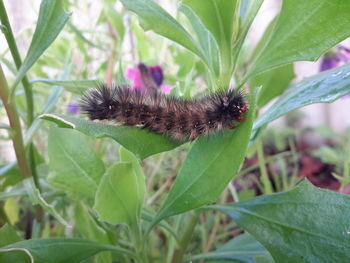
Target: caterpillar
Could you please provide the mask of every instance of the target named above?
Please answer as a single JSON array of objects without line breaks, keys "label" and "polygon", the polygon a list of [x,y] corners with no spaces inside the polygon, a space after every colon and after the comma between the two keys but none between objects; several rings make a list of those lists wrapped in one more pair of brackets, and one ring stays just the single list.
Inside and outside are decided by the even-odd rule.
[{"label": "caterpillar", "polygon": [[186,99],[166,95],[157,90],[157,85],[152,79],[150,73],[145,65],[140,64],[139,69],[141,73],[142,80],[146,87],[146,91],[134,90],[124,86],[115,86],[109,87],[102,85],[94,89],[89,90],[83,94],[80,105],[83,113],[87,114],[90,120],[113,120],[123,125],[130,126],[138,126],[149,130],[152,132],[163,134],[176,141],[194,140],[202,135],[216,133],[228,128],[233,129],[236,125],[244,120],[244,114],[248,109],[248,105],[242,92],[238,92],[234,90],[222,91],[198,98]]}]

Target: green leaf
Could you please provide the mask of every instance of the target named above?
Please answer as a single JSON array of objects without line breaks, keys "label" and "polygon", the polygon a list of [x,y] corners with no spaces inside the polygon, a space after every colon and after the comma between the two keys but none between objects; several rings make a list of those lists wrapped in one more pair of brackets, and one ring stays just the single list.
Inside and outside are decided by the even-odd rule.
[{"label": "green leaf", "polygon": [[112,251],[119,254],[123,254],[128,256],[133,257],[133,254],[127,250],[115,246],[105,245],[82,239],[58,238],[48,238],[46,239],[36,239],[26,240],[11,244],[0,249],[0,262],[4,262],[37,263],[76,263],[88,258],[97,253],[103,251]]},{"label": "green leaf", "polygon": [[96,80],[56,80],[40,78],[38,78],[36,79],[31,80],[31,83],[42,83],[50,85],[56,85],[61,86],[67,90],[74,93],[79,94],[81,94],[88,89],[97,87],[102,83]]},{"label": "green leaf", "polygon": [[70,128],[75,129],[83,133],[97,138],[108,137],[112,138],[127,149],[135,154],[139,159],[143,159],[154,154],[171,150],[179,146],[180,144],[174,142],[162,135],[156,134],[140,128],[115,125],[104,124],[71,117],[49,114],[42,114],[40,118],[54,122],[60,127],[65,128]]},{"label": "green leaf", "polygon": [[137,159],[135,155],[130,152],[123,147],[120,147],[119,155],[120,157],[121,162],[131,163],[133,167],[133,170],[135,174],[136,178],[137,189],[138,197],[138,217],[140,216],[141,210],[144,202],[144,198],[146,189],[145,175],[144,174],[141,166],[138,159]]},{"label": "green leaf", "polygon": [[291,86],[254,124],[254,129],[257,129],[282,116],[294,110],[310,104],[319,103],[330,103],[343,96],[350,93],[350,63],[343,66],[317,75],[306,79],[299,83]]},{"label": "green leaf", "polygon": [[76,131],[68,129],[54,128],[50,130],[48,148],[49,161],[50,171],[54,172],[49,176],[48,181],[56,187],[74,195],[91,199],[94,198],[100,179],[105,172],[105,168],[103,162],[96,154],[90,145],[88,137]]},{"label": "green leaf", "polygon": [[256,76],[251,80],[250,85],[256,87],[262,86],[259,97],[258,102],[258,107],[262,107],[272,99],[279,95],[283,93],[288,86],[290,82],[294,77],[293,64],[289,64],[271,70],[260,74]]},{"label": "green leaf", "polygon": [[350,15],[350,2],[346,0],[337,0],[333,1],[323,0],[284,0],[280,14],[277,20],[272,34],[249,74],[251,76],[277,66],[288,64],[295,61],[314,61],[329,49],[338,43],[350,36]]},{"label": "green leaf", "polygon": [[192,9],[185,5],[180,5],[179,11],[183,13],[188,19],[195,33],[201,47],[203,51],[208,58],[208,62],[210,63],[210,68],[214,68],[214,72],[217,76],[220,72],[219,49],[215,39],[211,33],[203,24],[200,19],[192,10]]},{"label": "green leaf", "polygon": [[210,64],[207,58],[197,43],[181,24],[178,22],[168,13],[152,0],[121,0],[124,6],[131,11],[137,14],[141,22],[142,27],[146,30],[151,30],[158,34],[176,42],[177,43],[188,49],[198,56],[210,67]]},{"label": "green leaf", "polygon": [[120,163],[109,168],[106,174],[102,179],[97,191],[96,195],[94,208],[98,213],[101,220],[114,224],[123,223],[127,224],[130,226],[136,226],[139,213],[139,197],[137,177],[135,172],[131,163]]},{"label": "green leaf", "polygon": [[230,49],[232,48],[233,34],[238,32],[233,32],[234,28],[234,21],[236,12],[237,4],[237,0],[205,0],[207,1],[199,0],[183,0],[182,2],[193,10],[195,14],[199,17],[202,22],[215,38],[221,52],[229,52],[226,54],[230,54]]},{"label": "green leaf", "polygon": [[51,205],[47,203],[43,197],[41,196],[39,191],[35,186],[32,178],[28,178],[23,181],[24,187],[26,190],[33,205],[39,205],[48,213],[57,219],[57,221],[64,225],[65,227],[72,228],[72,226],[55,210],[54,206]]},{"label": "green leaf", "polygon": [[17,242],[21,240],[20,236],[17,234],[15,228],[10,225],[6,224],[0,228],[0,248],[13,243]]},{"label": "green leaf", "polygon": [[74,210],[74,214],[76,221],[76,225],[77,229],[83,238],[86,239],[93,241],[97,241],[100,243],[108,244],[108,238],[107,233],[103,228],[99,226],[89,212],[89,208],[82,203],[77,203],[75,206]]},{"label": "green leaf", "polygon": [[28,52],[17,74],[16,78],[14,82],[13,87],[17,86],[27,72],[38,59],[51,44],[56,38],[60,32],[62,30],[70,15],[63,10],[63,2],[59,0],[42,0],[40,7],[38,21]]},{"label": "green leaf", "polygon": [[316,188],[306,180],[292,190],[287,192],[261,196],[249,201],[211,207],[230,216],[244,229],[256,238],[269,251],[276,262],[290,263],[331,262],[349,262],[350,258],[349,228],[350,196],[341,194],[327,190]]},{"label": "green leaf", "polygon": [[199,261],[197,260],[205,259],[205,262],[216,263],[224,262],[239,263],[253,263],[256,256],[263,255],[267,252],[265,248],[249,234],[246,233],[234,238],[229,241],[214,251],[209,253],[201,254],[186,258],[185,262]]},{"label": "green leaf", "polygon": [[202,205],[216,201],[229,182],[238,172],[243,161],[249,140],[253,121],[255,114],[255,98],[250,100],[250,109],[246,116],[246,120],[242,123],[234,130],[228,130],[222,133],[207,137],[202,137],[195,142],[190,151],[176,178],[173,186],[164,204],[156,217],[155,222],[159,221],[166,217],[177,214],[202,206]]},{"label": "green leaf", "polygon": [[227,88],[227,86],[231,77],[232,65],[233,67],[232,58],[232,48],[238,35],[238,14],[239,10],[237,10],[238,5],[238,1],[234,0],[183,0],[184,4],[191,8],[214,37],[219,48],[220,58],[220,76],[218,84],[221,87]]}]

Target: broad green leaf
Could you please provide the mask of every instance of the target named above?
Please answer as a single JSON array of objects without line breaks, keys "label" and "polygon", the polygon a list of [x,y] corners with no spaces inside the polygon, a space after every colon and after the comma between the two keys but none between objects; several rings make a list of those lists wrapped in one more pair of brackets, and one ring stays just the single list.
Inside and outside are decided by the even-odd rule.
[{"label": "broad green leaf", "polygon": [[16,78],[14,82],[13,87],[17,86],[27,72],[38,59],[51,44],[56,38],[60,32],[62,30],[70,15],[63,10],[63,2],[59,0],[42,0],[40,7],[38,21],[28,52],[17,74]]},{"label": "broad green leaf", "polygon": [[146,30],[151,30],[158,34],[176,42],[177,43],[188,49],[198,56],[210,67],[210,63],[209,63],[207,58],[197,43],[181,24],[178,22],[168,13],[152,0],[120,0],[126,8],[135,13],[136,13],[140,20],[142,27]]},{"label": "broad green leaf", "polygon": [[74,130],[68,129],[52,128],[49,133],[48,153],[49,157],[49,162],[50,170],[54,173],[49,176],[48,181],[57,188],[61,189],[78,197],[93,199],[100,179],[106,170],[102,161],[96,154],[89,143],[89,138],[86,136]]},{"label": "broad green leaf", "polygon": [[97,191],[95,200],[94,209],[98,212],[100,220],[115,224],[122,223],[128,224],[130,226],[134,226],[137,224],[137,220],[139,213],[139,197],[137,176],[131,163],[120,163],[109,168],[106,174],[102,179]]},{"label": "broad green leaf", "polygon": [[20,236],[18,235],[14,227],[13,227],[10,225],[6,224],[0,228],[0,248],[13,243],[17,242],[21,240]]},{"label": "broad green leaf", "polygon": [[287,192],[261,196],[249,201],[229,204],[230,205],[213,206],[211,207],[230,216],[245,230],[255,237],[269,251],[276,262],[290,263],[331,262],[350,262],[350,249],[349,234],[350,224],[349,220],[350,202],[350,196],[315,187],[309,182],[305,180],[293,190]]},{"label": "broad green leaf", "polygon": [[259,97],[258,102],[258,107],[262,107],[272,99],[279,95],[283,93],[283,92],[288,86],[291,81],[294,77],[293,64],[288,64],[271,70],[260,74],[256,76],[250,81],[250,85],[254,87],[262,87]]},{"label": "broad green leaf", "polygon": [[266,249],[257,241],[253,237],[247,233],[246,233],[234,238],[229,241],[220,247],[215,251],[203,254],[196,255],[185,259],[186,262],[199,261],[197,260],[205,259],[205,262],[216,263],[224,262],[239,263],[255,263],[254,258],[257,256],[263,255],[267,253]]},{"label": "broad green leaf", "polygon": [[96,80],[56,80],[48,79],[38,78],[36,79],[31,80],[31,83],[42,83],[50,85],[57,85],[62,87],[69,91],[77,94],[81,94],[85,91],[91,88],[96,88],[102,83]]},{"label": "broad green leaf", "polygon": [[127,149],[135,154],[140,160],[157,153],[171,150],[179,146],[181,144],[176,143],[161,135],[149,132],[149,131],[135,127],[129,127],[125,126],[104,124],[71,117],[49,114],[42,114],[40,118],[51,121],[57,124],[59,127],[75,129],[83,133],[97,138],[108,137],[112,138]]},{"label": "broad green leaf", "polygon": [[343,96],[350,93],[350,63],[343,66],[317,75],[306,79],[296,85],[292,85],[254,124],[254,129],[257,129],[282,116],[289,112],[307,105],[318,103],[330,103]]},{"label": "broad green leaf", "polygon": [[255,97],[250,102],[250,109],[247,114],[246,120],[242,123],[234,130],[228,130],[222,133],[207,137],[203,137],[197,140],[192,147],[176,178],[172,188],[164,204],[156,217],[155,222],[169,216],[181,213],[201,206],[216,201],[229,182],[237,173],[243,161],[249,140],[253,121],[255,114]]},{"label": "broad green leaf", "polygon": [[123,147],[120,147],[119,155],[120,157],[121,162],[131,163],[133,167],[133,170],[135,174],[136,178],[138,197],[138,216],[140,216],[141,210],[144,202],[144,198],[146,189],[145,175],[144,174],[141,166],[138,159],[137,159],[135,155],[130,152]]},{"label": "broad green leaf", "polygon": [[55,218],[56,218],[58,222],[59,222],[65,226],[71,228],[72,226],[55,210],[54,206],[51,205],[47,203],[43,197],[41,196],[39,191],[35,186],[32,178],[28,178],[23,181],[24,187],[33,205],[40,205],[44,210]]},{"label": "broad green leaf", "polygon": [[295,61],[314,61],[333,46],[350,36],[350,27],[348,26],[350,22],[350,2],[347,0],[336,0],[332,1],[324,0],[284,0],[283,5],[272,34],[264,49],[258,57],[249,75],[253,75],[281,65],[289,64]]},{"label": "broad green leaf", "polygon": [[213,68],[216,75],[220,73],[219,50],[217,43],[215,39],[211,33],[203,24],[198,16],[186,5],[181,5],[178,10],[185,15],[189,21],[198,39],[199,44],[205,54],[208,58],[208,62],[212,65],[209,67]]},{"label": "broad green leaf", "polygon": [[111,251],[115,253],[122,254],[133,257],[133,254],[127,250],[116,246],[106,245],[82,239],[64,238],[46,238],[44,239],[34,239],[26,240],[11,244],[7,246],[0,248],[0,262],[3,263],[11,262],[26,263],[76,263],[88,258],[102,251]]}]

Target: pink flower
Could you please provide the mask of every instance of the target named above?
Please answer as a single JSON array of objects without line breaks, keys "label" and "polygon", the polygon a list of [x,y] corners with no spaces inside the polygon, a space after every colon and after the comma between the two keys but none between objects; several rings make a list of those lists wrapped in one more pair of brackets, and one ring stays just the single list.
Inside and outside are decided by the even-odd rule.
[{"label": "pink flower", "polygon": [[[171,90],[174,87],[167,85],[163,85],[164,75],[161,66],[157,65],[155,66],[146,66],[154,82],[161,91],[166,94],[169,94]],[[141,74],[139,68],[139,64],[137,67],[133,68],[129,68],[126,73],[126,78],[132,82],[132,89],[140,90],[141,91],[145,91],[145,86],[142,80]]]}]

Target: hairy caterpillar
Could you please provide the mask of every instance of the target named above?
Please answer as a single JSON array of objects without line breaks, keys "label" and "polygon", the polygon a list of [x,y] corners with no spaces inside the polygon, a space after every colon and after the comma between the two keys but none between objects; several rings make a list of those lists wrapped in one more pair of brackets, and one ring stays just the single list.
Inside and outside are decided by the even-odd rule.
[{"label": "hairy caterpillar", "polygon": [[81,107],[91,120],[114,120],[122,125],[133,126],[140,126],[153,132],[163,134],[177,141],[193,140],[202,135],[218,132],[226,128],[234,129],[238,123],[243,121],[244,115],[248,108],[246,101],[242,93],[233,90],[216,92],[216,93],[198,98],[188,99],[184,99],[166,95],[158,91],[156,83],[152,80],[150,73],[144,65],[140,63],[139,68],[141,74],[142,80],[146,87],[146,91],[133,90],[127,87],[114,86],[110,87],[103,85],[95,89],[88,90],[82,97]]}]

